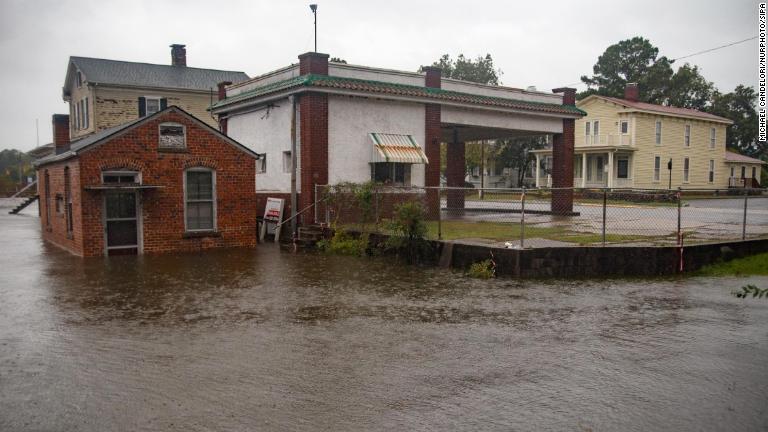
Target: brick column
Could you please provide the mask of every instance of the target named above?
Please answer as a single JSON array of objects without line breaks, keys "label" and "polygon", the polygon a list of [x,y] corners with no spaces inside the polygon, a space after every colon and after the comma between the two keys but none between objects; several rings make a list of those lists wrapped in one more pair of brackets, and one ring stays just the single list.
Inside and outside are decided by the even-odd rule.
[{"label": "brick column", "polygon": [[[441,132],[441,107],[437,104],[425,104],[425,138],[424,149],[429,162],[425,168],[425,186],[430,187],[437,187],[440,183],[440,145],[442,133]],[[434,88],[441,88],[441,69],[436,67],[429,66],[424,68],[425,74],[425,87]],[[433,189],[427,191],[428,218],[433,219],[438,217],[440,209],[440,201],[438,191]]]},{"label": "brick column", "polygon": [[[448,187],[463,187],[465,179],[465,143],[458,140],[457,132],[455,129],[452,143],[448,144],[447,153],[447,157],[446,178]],[[463,190],[448,190],[447,195],[447,207],[450,209],[464,209],[465,203],[465,195]]]},{"label": "brick column", "polygon": [[[309,92],[302,95],[299,102],[300,121],[300,178],[301,192],[299,196],[298,212],[314,203],[315,185],[328,185],[329,174],[328,169],[328,94]],[[301,75],[313,74],[322,75],[328,75],[328,54],[309,52],[299,56]],[[304,214],[313,215],[312,210]]]},{"label": "brick column", "polygon": [[[573,167],[575,132],[575,119],[563,119],[563,133],[554,135],[552,150],[553,149],[552,184],[551,209],[554,214],[570,214],[573,210],[573,189],[559,190],[555,188],[573,188]],[[575,89],[571,88],[559,88],[552,91],[556,93],[563,93],[563,106],[575,106]]]}]

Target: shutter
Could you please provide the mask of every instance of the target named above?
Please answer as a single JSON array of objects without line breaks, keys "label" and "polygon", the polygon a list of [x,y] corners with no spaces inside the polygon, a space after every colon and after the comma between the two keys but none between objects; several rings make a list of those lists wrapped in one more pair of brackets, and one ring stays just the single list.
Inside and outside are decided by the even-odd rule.
[{"label": "shutter", "polygon": [[139,97],[138,100],[138,110],[139,116],[140,118],[146,116],[146,108],[145,97]]},{"label": "shutter", "polygon": [[160,109],[161,111],[166,109],[167,107],[167,98],[161,98],[160,101]]}]

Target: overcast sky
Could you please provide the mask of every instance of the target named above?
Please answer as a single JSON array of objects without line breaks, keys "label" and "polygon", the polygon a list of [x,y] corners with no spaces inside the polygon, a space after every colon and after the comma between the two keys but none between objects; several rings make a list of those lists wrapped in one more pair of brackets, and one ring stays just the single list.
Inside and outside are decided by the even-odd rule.
[{"label": "overcast sky", "polygon": [[[696,1],[591,2],[587,1],[434,1],[402,0],[370,1],[318,0],[318,51],[346,59],[350,63],[412,71],[439,58],[442,53],[474,55],[490,53],[503,73],[502,84],[516,87],[537,86],[541,91],[579,82],[580,75],[591,74],[593,64],[609,44],[637,35],[647,37],[666,56],[674,58],[757,35],[757,2],[740,0]],[[62,1],[0,0],[0,93],[7,99],[0,109],[0,148],[32,149],[36,144],[35,119],[39,119],[40,144],[51,142],[51,114],[69,112],[60,95],[69,55],[170,64],[170,43],[186,43],[188,66],[245,71],[250,77],[297,61],[297,55],[313,49],[311,1],[281,0],[249,0],[185,1],[143,0],[118,1],[104,0]],[[700,66],[704,75],[722,91],[731,91],[737,84],[757,85],[757,40],[684,60]]]}]

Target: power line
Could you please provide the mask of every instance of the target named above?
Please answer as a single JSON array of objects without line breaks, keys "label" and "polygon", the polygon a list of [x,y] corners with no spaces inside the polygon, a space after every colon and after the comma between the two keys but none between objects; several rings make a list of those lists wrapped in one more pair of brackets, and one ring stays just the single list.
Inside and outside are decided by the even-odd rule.
[{"label": "power line", "polygon": [[708,49],[694,53],[679,57],[669,60],[674,61],[706,53],[714,51],[732,46],[752,40],[757,39],[757,35],[750,37],[745,39],[730,43],[720,46]]}]

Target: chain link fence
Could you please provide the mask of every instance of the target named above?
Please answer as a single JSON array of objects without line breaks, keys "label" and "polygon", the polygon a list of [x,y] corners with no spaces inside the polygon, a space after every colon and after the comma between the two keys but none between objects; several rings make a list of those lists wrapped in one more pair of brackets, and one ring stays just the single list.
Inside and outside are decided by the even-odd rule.
[{"label": "chain link fence", "polygon": [[768,192],[764,189],[670,190],[553,188],[539,189],[459,188],[445,187],[423,188],[348,184],[316,187],[315,222],[341,228],[386,233],[398,206],[403,203],[417,203],[423,208],[429,238],[515,248],[527,248],[561,246],[657,246],[768,238]]}]

